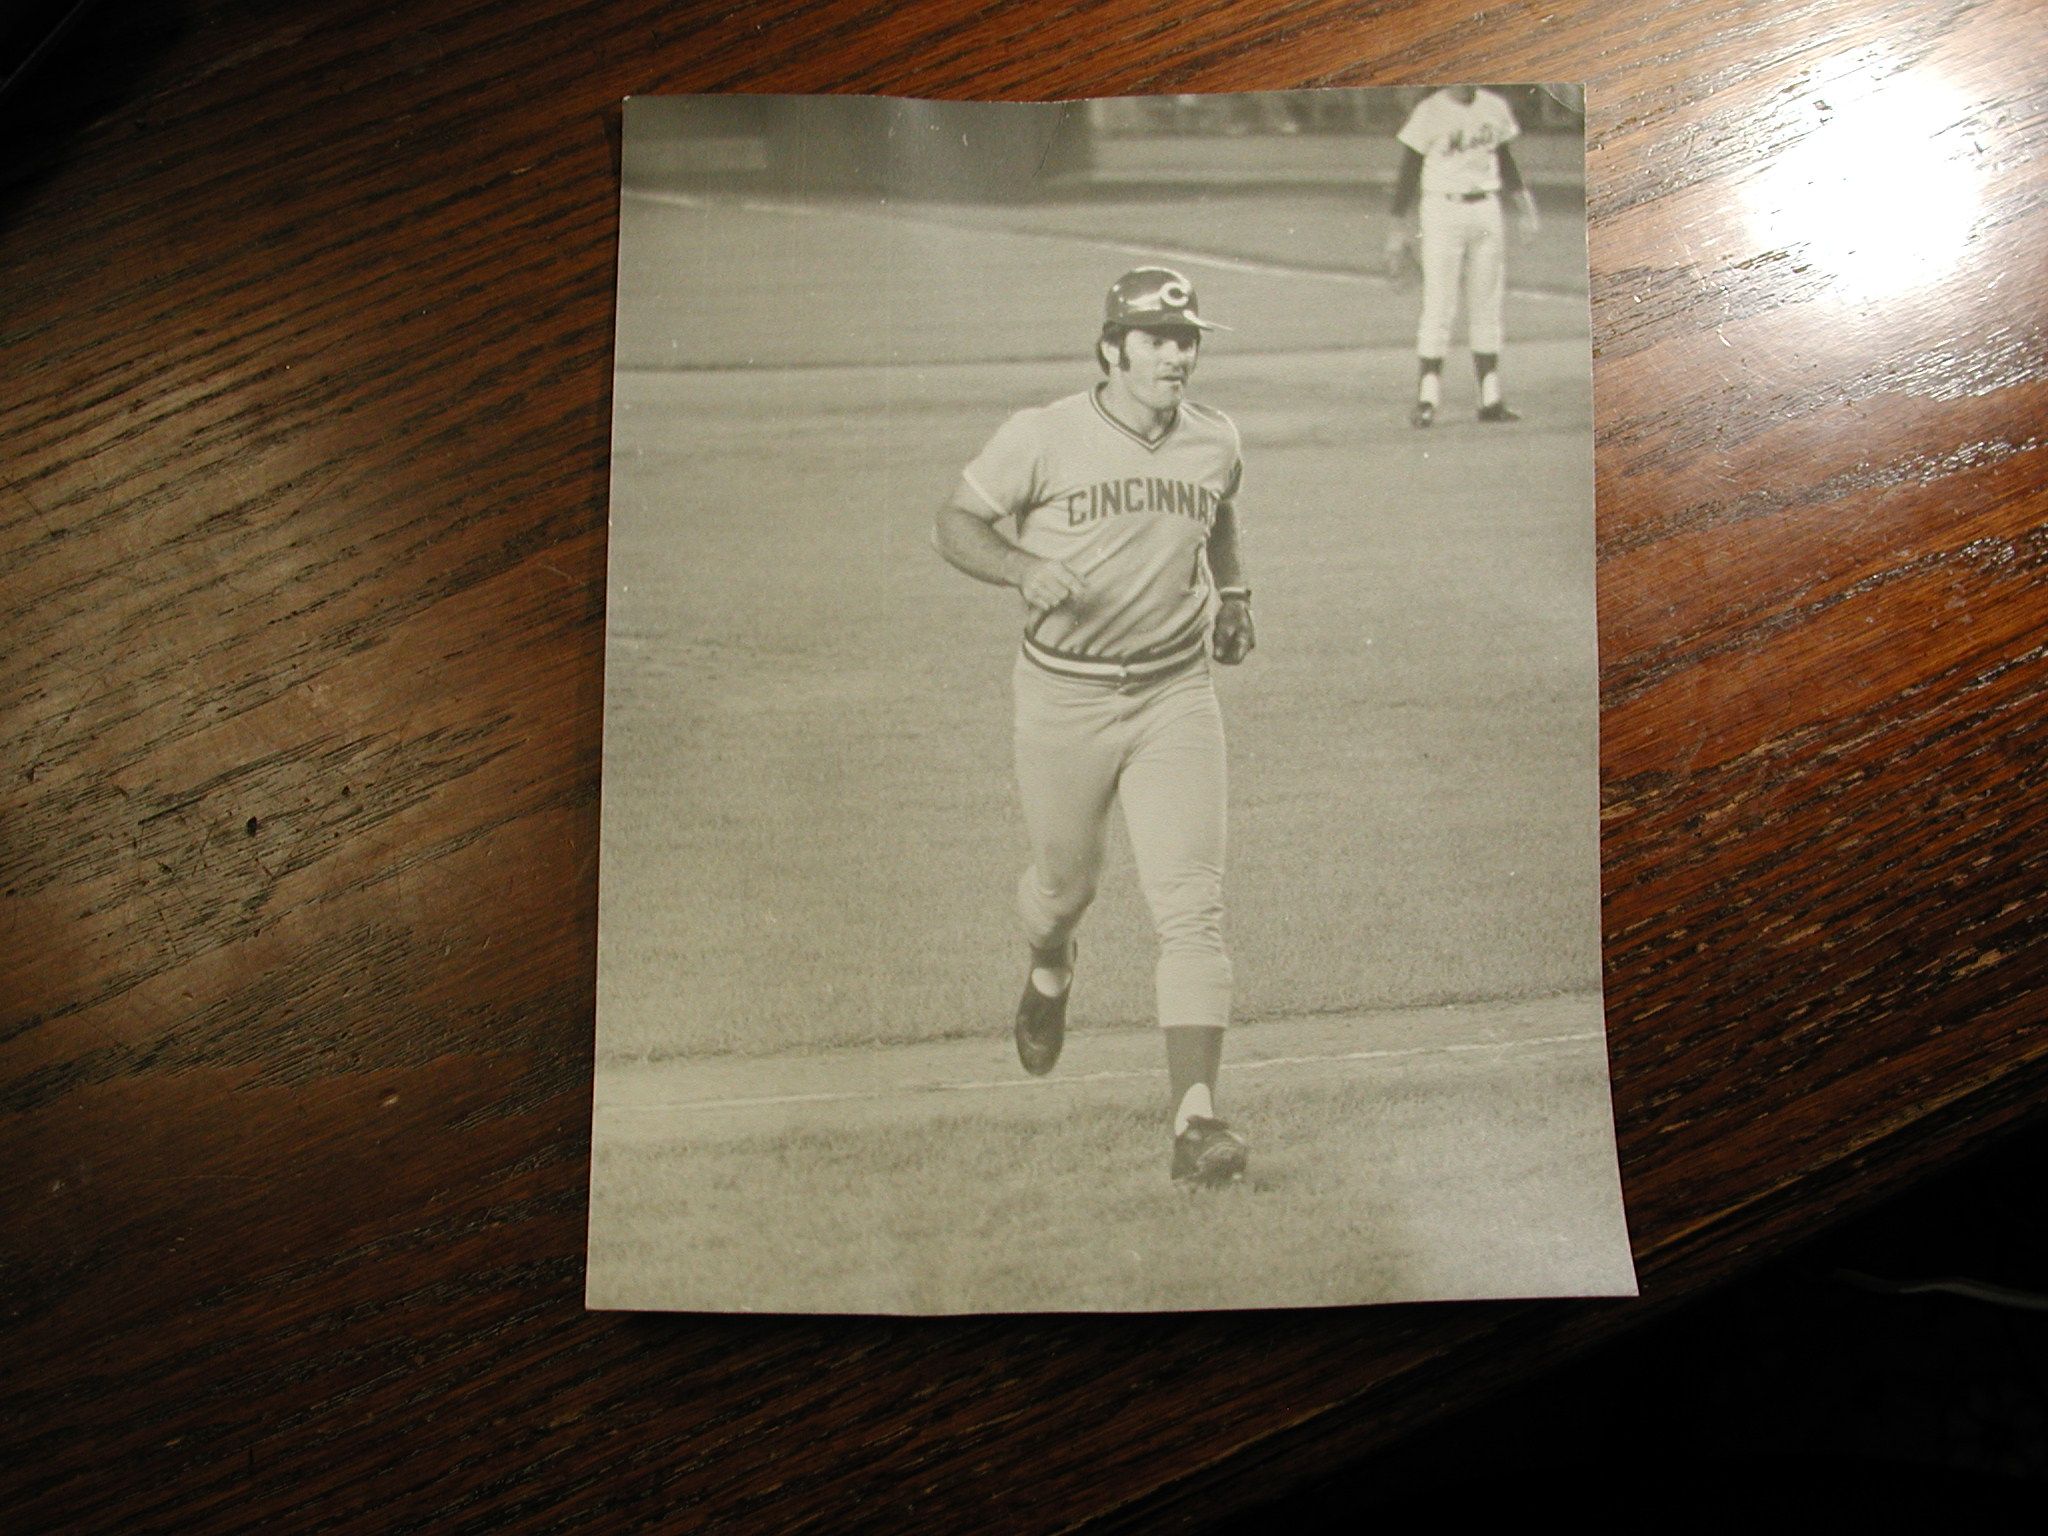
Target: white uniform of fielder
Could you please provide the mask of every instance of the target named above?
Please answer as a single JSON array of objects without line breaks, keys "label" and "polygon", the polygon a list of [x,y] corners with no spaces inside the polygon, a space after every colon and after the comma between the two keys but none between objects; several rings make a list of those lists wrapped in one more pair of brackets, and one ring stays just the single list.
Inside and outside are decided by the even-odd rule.
[{"label": "white uniform of fielder", "polygon": [[1418,428],[1431,425],[1441,404],[1441,372],[1461,303],[1465,312],[1479,393],[1478,419],[1492,423],[1519,419],[1503,400],[1498,368],[1503,343],[1504,245],[1501,198],[1504,191],[1517,200],[1525,235],[1536,232],[1536,208],[1507,146],[1520,132],[1508,103],[1496,93],[1470,86],[1455,86],[1436,91],[1416,105],[1397,137],[1405,152],[1394,195],[1388,253],[1391,263],[1410,238],[1403,223],[1410,208],[1419,203],[1419,257],[1423,278],[1422,308],[1417,331],[1418,387],[1411,419]]}]

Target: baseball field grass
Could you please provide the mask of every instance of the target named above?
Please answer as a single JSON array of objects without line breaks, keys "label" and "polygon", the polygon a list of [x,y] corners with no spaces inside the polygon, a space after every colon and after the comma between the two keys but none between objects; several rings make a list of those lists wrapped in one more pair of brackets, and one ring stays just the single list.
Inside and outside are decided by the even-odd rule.
[{"label": "baseball field grass", "polygon": [[[1474,423],[1455,372],[1436,431],[1406,426],[1415,297],[1372,275],[1375,222],[1316,193],[1205,193],[1204,223],[1097,198],[1083,210],[923,210],[628,199],[616,391],[590,1297],[595,1304],[809,1310],[1140,1308],[1627,1289],[1601,1045],[1589,391],[1584,294],[1548,279],[1510,299],[1507,386],[1525,421],[1501,430]],[[1101,288],[1142,259],[1187,270],[1209,314],[1238,328],[1210,342],[1191,393],[1239,422],[1248,466],[1240,506],[1261,642],[1246,666],[1219,674],[1232,771],[1227,933],[1238,976],[1232,1062],[1258,1029],[1339,1035],[1294,1068],[1225,1073],[1223,1110],[1257,1135],[1248,1185],[1193,1204],[1168,1186],[1149,927],[1120,834],[1085,929],[1072,1058],[1092,1041],[1131,1056],[1127,1072],[1034,1094],[885,1092],[919,1049],[983,1052],[971,1079],[1019,1078],[1006,1033],[1023,963],[1010,894],[1026,852],[1010,765],[1008,680],[1019,616],[1015,596],[962,578],[930,549],[930,516],[981,442],[1009,411],[1084,387]],[[1501,1005],[1529,1027],[1465,1056],[1452,1029],[1390,1065],[1346,1060],[1393,1020]],[[708,1110],[702,1083],[812,1080],[822,1066],[874,1095]],[[1582,232],[1551,224],[1544,272],[1575,272]],[[1220,1245],[1248,1262],[1231,1298],[1195,1258]],[[1536,1023],[1563,998],[1580,1012],[1569,1048]]]},{"label": "baseball field grass", "polygon": [[[838,370],[623,376],[615,503],[636,515],[613,525],[599,1045],[607,1055],[766,1051],[977,1031],[1007,1012],[1016,981],[1011,887],[1025,852],[1010,763],[1008,681],[1019,617],[1015,598],[947,569],[928,546],[931,508],[1008,400],[1043,397],[1077,382],[1071,365],[1020,364],[924,371]],[[1583,403],[1548,398],[1571,384],[1571,353],[1555,342],[1517,355],[1529,422],[1507,434],[1450,422],[1424,444],[1401,422],[1399,361],[1340,352],[1204,360],[1246,437],[1245,529],[1261,643],[1252,661],[1219,677],[1232,756],[1229,920],[1245,1016],[1587,989],[1596,984],[1593,751],[1589,553],[1558,535],[1584,509]],[[1120,840],[1084,940],[1102,1020],[1136,1022],[1151,1015],[1150,932]],[[1353,446],[1384,415],[1387,462],[1362,464]],[[888,388],[889,410],[856,406]]]},{"label": "baseball field grass", "polygon": [[[889,1312],[1255,1308],[1627,1289],[1626,1236],[1603,1176],[1605,1066],[1597,998],[1371,1017],[1273,1021],[1245,1026],[1222,1087],[1255,1152],[1243,1183],[1210,1192],[1170,1184],[1152,1031],[1125,1029],[1078,1039],[1051,1079],[1022,1079],[1002,1042],[943,1050],[915,1047],[811,1063],[809,1071],[689,1076],[649,1072],[601,1110],[593,1184],[592,1303],[714,1310]],[[804,1093],[733,1093],[750,1075],[753,1088],[802,1085]]]}]

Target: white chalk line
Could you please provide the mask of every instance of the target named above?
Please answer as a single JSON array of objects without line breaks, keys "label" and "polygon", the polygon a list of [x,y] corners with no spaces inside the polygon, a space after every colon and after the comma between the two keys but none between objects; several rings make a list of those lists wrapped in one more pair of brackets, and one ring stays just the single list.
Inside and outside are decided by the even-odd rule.
[{"label": "white chalk line", "polygon": [[[1348,272],[1117,241],[1054,231],[1025,230],[957,223],[927,217],[921,221],[962,229],[1099,249],[1125,255],[1262,276],[1326,281],[1345,286],[1386,289],[1395,285],[1385,276],[1368,272]],[[831,216],[900,222],[897,215],[840,207],[829,208],[759,199],[741,199],[735,202],[683,193],[634,190],[624,195],[673,206],[700,209],[736,206],[743,211],[796,217]],[[1585,295],[1510,287],[1507,294],[1518,299],[1585,305]]]},{"label": "white chalk line", "polygon": [[[600,1105],[601,1112],[737,1110],[868,1101],[915,1095],[1015,1091],[1040,1091],[1065,1085],[1150,1080],[1158,1076],[1156,1069],[1068,1073],[1052,1079],[1012,1078],[917,1084],[897,1084],[876,1088],[825,1092]],[[1605,1039],[1600,1031],[1590,1031],[1524,1039],[1460,1043],[1448,1045],[1272,1057],[1224,1064],[1224,1073],[1239,1074],[1286,1066],[1324,1065],[1588,1043]]]}]

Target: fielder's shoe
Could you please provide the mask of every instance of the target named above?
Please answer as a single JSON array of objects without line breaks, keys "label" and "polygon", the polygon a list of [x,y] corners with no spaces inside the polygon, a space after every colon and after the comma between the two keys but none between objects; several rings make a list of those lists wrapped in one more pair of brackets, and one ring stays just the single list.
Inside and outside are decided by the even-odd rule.
[{"label": "fielder's shoe", "polygon": [[1419,401],[1414,405],[1409,418],[1411,425],[1417,428],[1428,428],[1433,425],[1435,414],[1435,407],[1427,401]]},{"label": "fielder's shoe", "polygon": [[1482,407],[1477,411],[1477,420],[1486,423],[1506,423],[1518,421],[1522,418],[1502,401],[1491,405]]},{"label": "fielder's shoe", "polygon": [[1190,1118],[1186,1128],[1175,1137],[1171,1174],[1174,1182],[1211,1187],[1235,1182],[1243,1177],[1248,1159],[1248,1146],[1245,1138],[1219,1119],[1198,1116]]},{"label": "fielder's shoe", "polygon": [[1042,1076],[1050,1072],[1056,1063],[1063,1047],[1067,1005],[1072,985],[1072,969],[1078,945],[1070,940],[1067,960],[1069,975],[1068,986],[1057,996],[1047,996],[1036,987],[1029,973],[1015,1014],[1014,1035],[1020,1063],[1029,1074]]}]

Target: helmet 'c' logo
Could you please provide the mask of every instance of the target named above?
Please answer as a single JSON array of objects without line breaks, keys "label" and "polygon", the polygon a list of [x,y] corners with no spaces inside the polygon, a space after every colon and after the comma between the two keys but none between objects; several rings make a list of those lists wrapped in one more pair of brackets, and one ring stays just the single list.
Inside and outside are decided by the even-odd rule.
[{"label": "helmet 'c' logo", "polygon": [[1172,308],[1184,308],[1190,303],[1192,296],[1190,288],[1185,282],[1178,280],[1170,280],[1159,289],[1157,297],[1162,306]]}]

